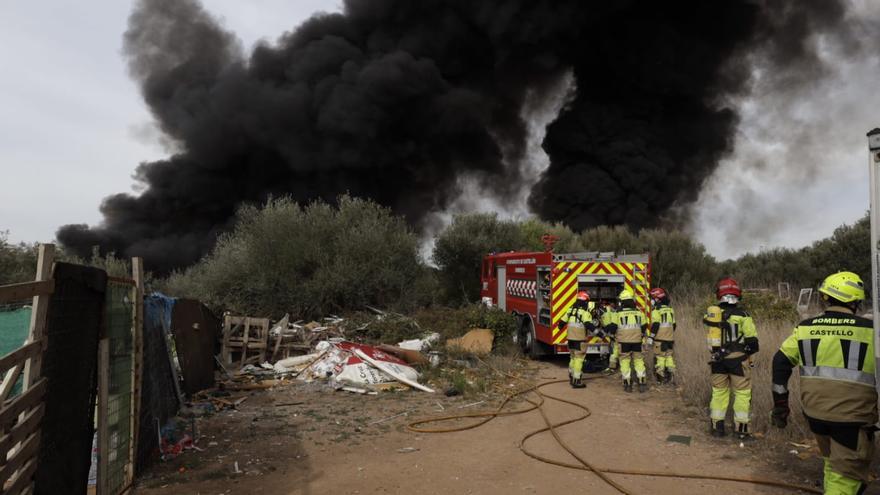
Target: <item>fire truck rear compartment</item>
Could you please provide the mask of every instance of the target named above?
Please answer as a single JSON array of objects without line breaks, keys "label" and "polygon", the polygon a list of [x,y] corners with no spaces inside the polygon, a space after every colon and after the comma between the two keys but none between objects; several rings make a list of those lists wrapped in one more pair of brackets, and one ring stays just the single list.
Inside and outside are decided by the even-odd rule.
[{"label": "fire truck rear compartment", "polygon": [[578,278],[578,291],[587,291],[591,300],[597,303],[609,303],[613,304],[624,287],[625,281],[624,276],[592,275],[580,275]]}]

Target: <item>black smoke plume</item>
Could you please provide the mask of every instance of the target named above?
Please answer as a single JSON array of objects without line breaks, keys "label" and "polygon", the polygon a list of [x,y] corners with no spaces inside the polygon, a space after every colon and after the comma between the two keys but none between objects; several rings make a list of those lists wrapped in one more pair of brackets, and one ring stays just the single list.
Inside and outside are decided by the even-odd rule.
[{"label": "black smoke plume", "polygon": [[655,225],[672,206],[690,204],[720,158],[730,151],[737,114],[724,105],[724,96],[748,91],[749,67],[740,62],[748,51],[771,46],[782,67],[811,57],[801,41],[810,35],[814,18],[833,25],[845,10],[832,2],[819,13],[813,2],[784,2],[788,9],[750,1],[607,2],[514,0],[345,0],[342,14],[318,14],[273,44],[261,43],[249,54],[194,0],[140,0],[131,16],[123,47],[131,70],[160,129],[178,151],[165,160],[139,165],[135,178],[144,187],[141,195],[118,194],[103,200],[101,226],[70,225],[60,228],[57,239],[75,253],[86,256],[93,246],[125,256],[144,256],[151,269],[162,271],[192,263],[207,251],[228,225],[238,205],[280,195],[332,201],[342,192],[374,199],[402,214],[415,226],[430,212],[443,210],[457,195],[460,177],[476,178],[487,195],[508,198],[518,183],[528,129],[521,113],[527,97],[542,94],[569,71],[574,71],[576,91],[571,102],[548,128],[544,144],[552,163],[534,190],[529,203],[540,216],[579,228],[600,224]]}]

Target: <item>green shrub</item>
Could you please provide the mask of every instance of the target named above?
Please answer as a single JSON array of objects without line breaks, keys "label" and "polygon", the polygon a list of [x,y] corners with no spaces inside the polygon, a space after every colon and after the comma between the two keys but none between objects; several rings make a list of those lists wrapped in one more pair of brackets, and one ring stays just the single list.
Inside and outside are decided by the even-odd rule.
[{"label": "green shrub", "polygon": [[[759,334],[761,325],[765,322],[773,321],[788,322],[795,324],[799,321],[799,317],[795,303],[788,300],[779,298],[777,294],[769,291],[745,291],[742,296],[740,306],[747,310],[755,321],[759,328]],[[713,305],[718,305],[714,295],[710,294],[703,299],[702,307],[706,308]]]},{"label": "green shrub", "polygon": [[451,224],[437,237],[433,252],[433,260],[438,267],[444,302],[453,303],[470,302],[478,300],[480,291],[480,269],[483,257],[490,252],[500,252],[521,249],[525,244],[522,231],[516,222],[499,220],[497,214],[479,213],[456,215]]},{"label": "green shrub", "polygon": [[336,206],[316,201],[303,207],[290,198],[272,199],[262,207],[244,206],[237,212],[233,231],[220,237],[214,250],[195,266],[169,277],[165,287],[171,294],[196,298],[215,308],[256,315],[278,315],[289,313],[306,318],[370,305],[407,310],[429,303],[433,292],[432,272],[421,263],[418,253],[418,238],[399,217],[374,202],[341,195]]},{"label": "green shrub", "polygon": [[492,330],[495,337],[495,342],[511,340],[513,334],[516,330],[518,325],[518,321],[516,317],[509,313],[495,307],[490,308],[480,304],[474,304],[466,307],[466,321],[468,328],[483,328]]},{"label": "green shrub", "polygon": [[484,328],[492,330],[496,340],[511,338],[518,325],[516,317],[497,308],[489,308],[482,304],[474,303],[455,308],[435,306],[418,311],[413,317],[426,332],[436,332],[440,334],[442,341],[461,336],[471,329],[476,328]]},{"label": "green shrub", "polygon": [[4,231],[0,231],[0,285],[10,284],[24,282],[34,280],[37,262],[37,248],[36,244],[28,244],[24,243],[16,244],[12,244],[8,242],[8,232]]},{"label": "green shrub", "polygon": [[345,333],[347,338],[374,344],[382,343],[395,344],[401,341],[425,337],[426,332],[415,319],[391,312],[379,318],[373,313],[357,312],[352,314],[346,314]]}]

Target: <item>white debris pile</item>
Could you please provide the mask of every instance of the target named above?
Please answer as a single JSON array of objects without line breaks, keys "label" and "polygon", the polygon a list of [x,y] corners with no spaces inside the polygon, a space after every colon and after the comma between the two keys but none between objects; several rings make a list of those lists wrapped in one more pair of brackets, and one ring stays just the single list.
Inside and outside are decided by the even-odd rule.
[{"label": "white debris pile", "polygon": [[[290,361],[296,357],[275,364],[285,368],[303,366],[298,371],[298,378],[303,381],[330,380],[346,386],[362,387],[389,384],[401,384],[429,392],[433,390],[418,383],[419,375],[418,371],[403,360],[373,346],[345,341],[335,342],[324,341],[317,345],[310,361],[302,360]],[[375,389],[386,387],[371,387]]]},{"label": "white debris pile", "polygon": [[440,334],[435,332],[426,335],[420,339],[414,339],[401,341],[397,345],[399,348],[424,352],[430,349],[440,338]]}]

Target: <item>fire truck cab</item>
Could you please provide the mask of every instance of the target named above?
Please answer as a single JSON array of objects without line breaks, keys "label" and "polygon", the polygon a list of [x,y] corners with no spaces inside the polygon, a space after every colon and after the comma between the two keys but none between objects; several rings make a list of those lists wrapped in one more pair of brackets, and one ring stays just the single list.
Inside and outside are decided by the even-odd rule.
[{"label": "fire truck cab", "polygon": [[[559,254],[549,252],[513,252],[488,254],[483,260],[481,274],[481,299],[484,304],[497,307],[519,317],[519,329],[514,338],[525,354],[534,357],[551,354],[568,354],[567,336],[562,319],[574,302],[579,291],[587,291],[591,299],[601,308],[608,304],[614,304],[619,293],[625,287],[631,288],[636,296],[637,307],[650,317],[650,304],[648,293],[650,286],[650,256],[646,254],[636,255],[621,255],[611,252],[591,252]],[[603,368],[611,351],[609,338],[596,335],[588,338],[587,358],[592,368]]]}]

